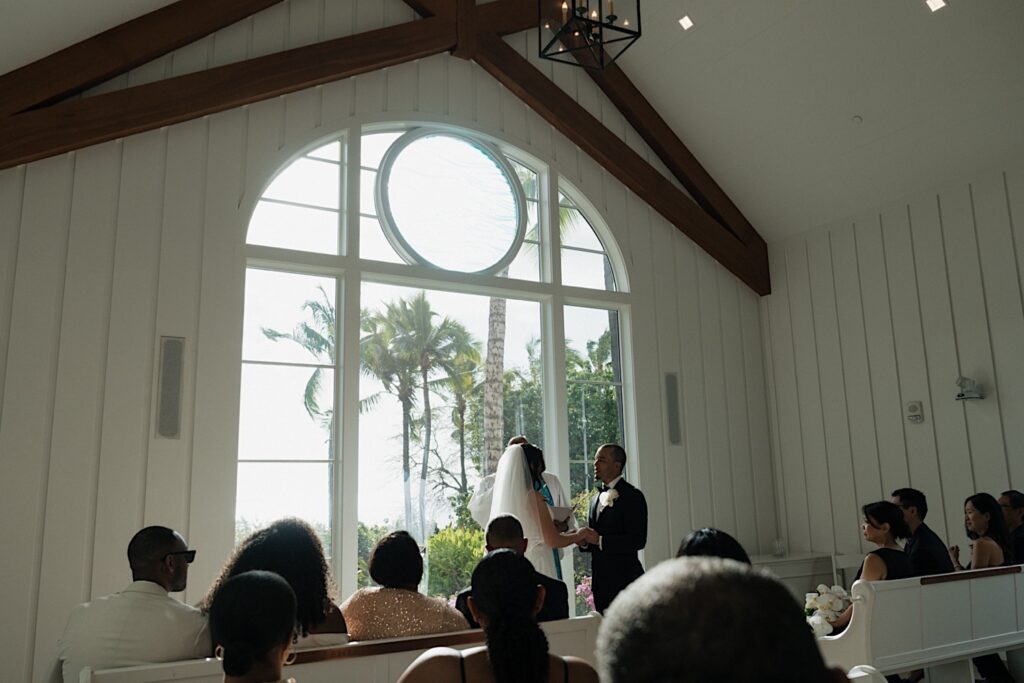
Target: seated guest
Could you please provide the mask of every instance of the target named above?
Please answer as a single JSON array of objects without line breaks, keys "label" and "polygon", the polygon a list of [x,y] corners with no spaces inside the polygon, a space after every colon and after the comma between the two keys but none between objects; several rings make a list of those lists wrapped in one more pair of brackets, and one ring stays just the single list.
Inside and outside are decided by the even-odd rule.
[{"label": "seated guest", "polygon": [[[510,549],[521,555],[525,553],[528,542],[523,536],[523,529],[521,523],[514,515],[506,514],[495,517],[488,525],[486,531],[486,552],[502,548]],[[536,572],[536,582],[545,588],[545,598],[537,617],[538,622],[559,620],[568,618],[568,591],[564,582]],[[472,589],[470,588],[458,594],[455,606],[463,615],[472,628],[480,628],[468,606],[468,602]]]},{"label": "seated guest", "polygon": [[251,534],[238,546],[199,605],[204,612],[208,612],[220,586],[231,577],[252,570],[272,571],[288,582],[295,594],[297,602],[297,619],[300,637],[307,637],[311,634],[342,633],[346,631],[345,623],[333,597],[335,591],[330,570],[324,555],[322,544],[314,529],[305,521],[294,518],[285,518]]},{"label": "seated guest", "polygon": [[[966,568],[974,569],[982,569],[1012,564],[1012,551],[1001,506],[994,497],[986,493],[978,493],[967,498],[964,503],[965,527],[967,536],[974,541],[972,545],[971,559]],[[1013,683],[1014,679],[997,653],[974,658],[973,661],[983,679],[991,683]],[[965,570],[960,561],[960,548],[953,544],[949,549],[949,555],[957,570]]]},{"label": "seated guest", "polygon": [[370,640],[413,636],[464,630],[469,626],[461,614],[442,599],[425,596],[417,591],[423,574],[423,562],[417,542],[405,531],[395,531],[382,538],[372,550],[368,562],[370,577],[380,586],[360,589],[346,600],[341,607],[351,638],[355,640]]},{"label": "seated guest", "polygon": [[706,527],[692,532],[684,538],[675,557],[694,556],[715,557],[734,560],[751,566],[750,558],[739,542],[726,532],[714,528]]},{"label": "seated guest", "polygon": [[706,557],[684,557],[660,563],[625,589],[611,604],[600,627],[596,648],[600,678],[603,683],[625,683],[654,681],[760,683],[767,681],[786,681],[790,683],[817,683],[847,681],[841,671],[827,669],[814,637],[805,620],[804,611],[784,585],[766,573],[731,560]]},{"label": "seated guest", "polygon": [[954,568],[949,556],[946,544],[924,522],[928,509],[926,497],[922,492],[911,488],[901,488],[892,492],[890,501],[900,507],[911,535],[904,549],[908,557],[915,576],[923,576],[953,572]]},{"label": "seated guest", "polygon": [[79,606],[72,611],[58,646],[64,683],[78,683],[80,670],[89,665],[93,670],[205,657],[211,654],[211,646],[206,620],[200,611],[171,597],[167,593],[183,591],[186,587],[188,568],[195,556],[180,534],[166,527],[149,526],[136,533],[128,545],[127,554],[133,580],[123,591]]},{"label": "seated guest", "polygon": [[[866,555],[861,568],[857,572],[854,581],[861,580],[872,581],[895,580],[912,577],[914,573],[908,557],[899,545],[898,540],[908,538],[910,533],[901,509],[895,504],[888,501],[880,501],[875,503],[864,505],[862,509],[864,520],[862,524],[862,531],[864,538],[879,547]],[[832,624],[834,628],[839,629],[846,626],[852,617],[854,607],[850,605]]]},{"label": "seated guest", "polygon": [[1001,507],[994,497],[987,493],[978,493],[966,498],[964,506],[966,535],[973,541],[970,561],[965,568],[960,562],[960,549],[956,544],[949,547],[950,558],[958,571],[966,568],[981,569],[1012,564],[1012,551]]},{"label": "seated guest", "polygon": [[217,659],[221,661],[226,683],[267,683],[281,681],[283,664],[288,664],[296,625],[296,597],[288,583],[278,575],[264,571],[248,571],[234,576],[223,583],[214,598],[209,613],[210,629]]},{"label": "seated guest", "polygon": [[1010,536],[1013,554],[1013,562],[1019,564],[1024,563],[1024,494],[1016,490],[1010,490],[1002,493],[998,501],[1001,505],[1008,532]]},{"label": "seated guest", "polygon": [[544,600],[545,587],[537,582],[535,570],[529,561],[512,549],[498,549],[487,554],[476,567],[472,576],[472,593],[467,603],[475,619],[485,630],[487,645],[460,651],[449,648],[434,648],[421,655],[399,679],[399,683],[430,683],[446,681],[468,683],[577,683],[598,683],[595,670],[583,660],[573,657],[562,657],[549,653],[547,638],[537,623],[536,616]]}]

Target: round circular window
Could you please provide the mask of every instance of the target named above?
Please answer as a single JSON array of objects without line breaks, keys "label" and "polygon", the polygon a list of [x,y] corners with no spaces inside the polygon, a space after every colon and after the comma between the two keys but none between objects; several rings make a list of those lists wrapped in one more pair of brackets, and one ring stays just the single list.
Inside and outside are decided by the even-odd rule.
[{"label": "round circular window", "polygon": [[527,215],[524,192],[512,166],[499,150],[486,142],[455,133],[428,129],[415,129],[397,139],[384,155],[375,188],[377,205],[387,239],[406,262],[462,272],[494,274],[508,267],[520,248],[526,232]]}]

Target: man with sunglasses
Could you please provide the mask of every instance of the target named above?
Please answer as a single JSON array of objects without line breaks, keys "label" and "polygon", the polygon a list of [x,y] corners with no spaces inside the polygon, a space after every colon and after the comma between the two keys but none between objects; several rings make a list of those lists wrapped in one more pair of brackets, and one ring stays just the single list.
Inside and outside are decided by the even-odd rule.
[{"label": "man with sunglasses", "polygon": [[206,657],[211,655],[211,644],[206,619],[200,611],[171,597],[169,593],[182,591],[186,588],[188,569],[197,552],[189,549],[183,537],[172,529],[152,525],[136,533],[129,543],[127,554],[133,580],[123,591],[80,605],[72,611],[58,648],[65,683],[78,683],[80,671],[87,666],[94,670]]}]

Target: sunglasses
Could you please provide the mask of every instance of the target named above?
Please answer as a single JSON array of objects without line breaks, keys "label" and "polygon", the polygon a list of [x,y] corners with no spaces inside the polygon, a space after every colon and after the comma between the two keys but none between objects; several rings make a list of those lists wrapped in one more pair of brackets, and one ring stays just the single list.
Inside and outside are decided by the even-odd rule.
[{"label": "sunglasses", "polygon": [[187,564],[191,564],[195,559],[197,551],[195,550],[184,550],[182,551],[178,551],[167,553],[164,557],[164,559],[171,556],[181,555],[185,557],[184,558]]}]

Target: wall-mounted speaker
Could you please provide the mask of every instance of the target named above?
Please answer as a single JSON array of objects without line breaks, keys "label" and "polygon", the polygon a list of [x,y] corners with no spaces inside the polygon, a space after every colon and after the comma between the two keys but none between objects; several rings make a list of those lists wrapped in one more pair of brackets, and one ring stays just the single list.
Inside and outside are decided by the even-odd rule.
[{"label": "wall-mounted speaker", "polygon": [[156,414],[156,432],[159,437],[179,440],[181,433],[181,414],[184,372],[184,361],[185,339],[180,337],[160,337],[160,347]]},{"label": "wall-mounted speaker", "polygon": [[681,442],[681,425],[679,400],[678,377],[677,373],[665,373],[664,379],[665,393],[665,401],[667,416],[667,436],[670,444],[678,446]]}]

